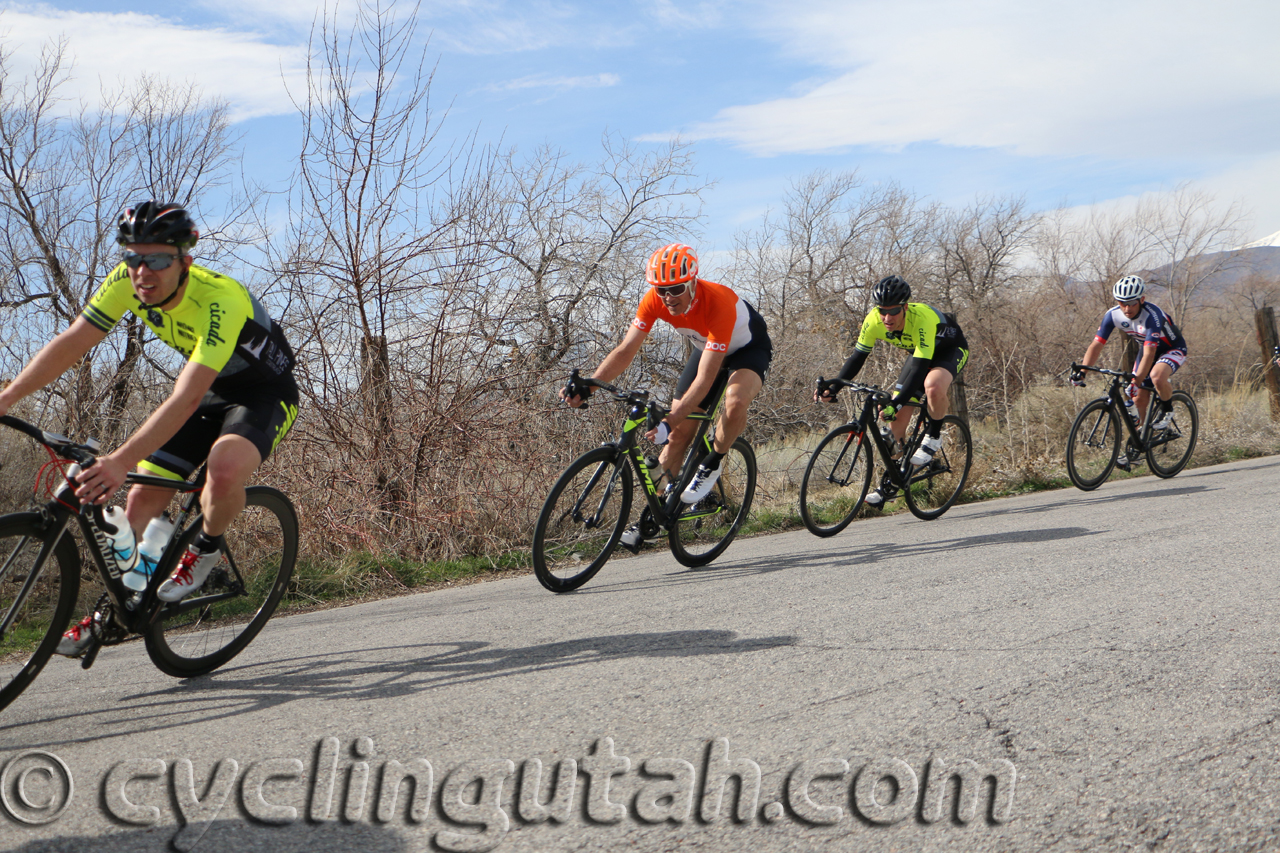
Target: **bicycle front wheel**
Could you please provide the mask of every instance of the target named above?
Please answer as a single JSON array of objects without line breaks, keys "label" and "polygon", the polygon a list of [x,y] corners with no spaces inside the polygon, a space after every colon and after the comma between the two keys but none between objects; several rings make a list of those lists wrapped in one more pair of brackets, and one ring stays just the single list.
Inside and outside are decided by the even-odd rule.
[{"label": "bicycle front wheel", "polygon": [[[166,674],[182,678],[207,674],[231,660],[258,634],[277,607],[292,576],[298,549],[298,520],[293,505],[281,491],[265,486],[250,486],[246,491],[246,506],[224,535],[220,561],[197,592],[176,603],[160,603],[158,613],[144,635],[146,649],[154,664]],[[202,516],[198,515],[167,553],[157,572],[166,578],[176,566],[179,558],[201,529]]]},{"label": "bicycle front wheel", "polygon": [[0,711],[15,700],[36,677],[52,655],[72,617],[79,586],[79,555],[68,533],[64,532],[50,553],[46,545],[49,532],[37,513],[17,513],[0,517]]},{"label": "bicycle front wheel", "polygon": [[[1151,472],[1161,478],[1172,478],[1187,465],[1194,449],[1198,434],[1198,410],[1192,398],[1186,392],[1176,391],[1172,394],[1173,419],[1171,425],[1163,430],[1153,430],[1149,438],[1146,456]],[[1158,417],[1154,405],[1148,418]]]},{"label": "bicycle front wheel", "polygon": [[1085,491],[1096,489],[1110,474],[1119,452],[1121,437],[1121,425],[1114,408],[1108,400],[1100,399],[1088,403],[1074,421],[1069,434],[1066,456],[1066,467],[1072,483],[1078,488]]},{"label": "bicycle front wheel", "polygon": [[577,589],[593,577],[610,557],[620,538],[631,509],[633,476],[626,457],[613,445],[606,445],[587,452],[572,463],[555,484],[542,509],[534,531],[532,555],[536,578],[551,592],[562,593]]},{"label": "bicycle front wheel", "polygon": [[908,461],[924,436],[924,430],[920,431],[915,442],[904,452],[904,464],[909,472],[904,496],[909,509],[918,519],[929,520],[938,518],[956,502],[966,482],[972,462],[972,447],[968,426],[957,416],[949,415],[941,421],[940,434],[941,444],[927,464],[913,467]]},{"label": "bicycle front wheel", "polygon": [[675,524],[669,530],[669,543],[676,560],[685,566],[696,567],[708,564],[721,554],[733,540],[749,512],[756,486],[757,469],[754,451],[744,439],[738,438],[723,459],[720,476],[707,497],[695,504],[680,506]]},{"label": "bicycle front wheel", "polygon": [[871,481],[872,461],[870,445],[864,441],[859,424],[847,424],[830,431],[814,450],[804,474],[800,490],[800,515],[807,529],[817,537],[830,537],[842,531],[852,520],[864,502]]}]

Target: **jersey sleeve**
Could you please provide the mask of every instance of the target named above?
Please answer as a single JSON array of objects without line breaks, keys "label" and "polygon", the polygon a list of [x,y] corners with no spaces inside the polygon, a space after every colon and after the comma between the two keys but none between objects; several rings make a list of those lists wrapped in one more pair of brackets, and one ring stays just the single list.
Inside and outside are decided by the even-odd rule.
[{"label": "jersey sleeve", "polygon": [[235,351],[242,330],[252,315],[252,308],[247,299],[226,298],[210,302],[201,308],[201,329],[197,329],[197,342],[188,360],[203,365],[219,372],[227,365]]},{"label": "jersey sleeve", "polygon": [[1115,326],[1112,315],[1112,311],[1108,310],[1104,315],[1099,328],[1095,334],[1095,339],[1100,342],[1105,343],[1108,339]]},{"label": "jersey sleeve", "polygon": [[81,312],[83,318],[104,333],[109,333],[129,308],[129,299],[133,292],[125,264],[121,263],[107,276]]},{"label": "jersey sleeve", "polygon": [[[921,304],[918,310],[917,341],[913,356],[922,359],[933,359],[935,354],[939,319],[938,313],[931,307]],[[910,308],[917,308],[913,304]]]},{"label": "jersey sleeve", "polygon": [[1161,311],[1148,310],[1148,321],[1145,325],[1145,333],[1142,344],[1147,347],[1158,347],[1163,342],[1165,331],[1165,319]]},{"label": "jersey sleeve", "polygon": [[728,351],[732,341],[737,319],[737,312],[739,307],[737,297],[730,294],[734,298],[725,300],[707,317],[707,339],[704,349],[723,353]]},{"label": "jersey sleeve", "polygon": [[654,289],[650,288],[642,298],[637,309],[637,314],[632,323],[633,326],[647,333],[652,331],[654,322],[661,317],[661,301]]},{"label": "jersey sleeve", "polygon": [[872,351],[877,340],[883,339],[884,326],[877,311],[873,310],[864,318],[854,350],[868,353]]}]

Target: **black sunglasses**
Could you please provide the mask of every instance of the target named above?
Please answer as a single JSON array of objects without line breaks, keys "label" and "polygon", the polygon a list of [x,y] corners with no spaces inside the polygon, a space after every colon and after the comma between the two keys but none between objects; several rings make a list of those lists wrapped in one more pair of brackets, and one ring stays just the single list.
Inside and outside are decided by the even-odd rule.
[{"label": "black sunglasses", "polygon": [[885,307],[878,307],[877,309],[880,314],[884,316],[895,316],[902,312],[904,306],[899,305],[887,308]]},{"label": "black sunglasses", "polygon": [[683,294],[688,286],[687,282],[678,284],[666,286],[655,286],[658,295],[664,297],[677,297]]},{"label": "black sunglasses", "polygon": [[159,252],[144,255],[125,250],[123,254],[123,260],[130,269],[137,269],[144,264],[152,271],[161,271],[171,266],[181,256],[164,252]]}]

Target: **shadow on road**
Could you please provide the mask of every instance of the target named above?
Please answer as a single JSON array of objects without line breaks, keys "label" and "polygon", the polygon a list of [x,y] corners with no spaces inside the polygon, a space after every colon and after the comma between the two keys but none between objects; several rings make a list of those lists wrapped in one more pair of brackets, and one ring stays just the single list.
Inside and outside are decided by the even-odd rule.
[{"label": "shadow on road", "polygon": [[741,573],[755,573],[794,569],[799,567],[814,568],[826,567],[845,568],[852,564],[865,565],[901,559],[910,559],[932,555],[951,554],[957,551],[1015,543],[1041,543],[1097,535],[1101,532],[1079,527],[1066,527],[1014,531],[1003,533],[941,539],[924,542],[896,542],[860,543],[855,546],[826,552],[819,550],[804,553],[735,562],[731,561],[701,569],[700,573],[719,570]]},{"label": "shadow on road", "polygon": [[[797,644],[797,636],[744,637],[727,630],[687,630],[591,637],[519,648],[501,648],[482,642],[440,644],[428,643],[320,652],[258,664],[225,667],[203,677],[176,682],[164,689],[120,697],[116,707],[90,714],[51,715],[0,728],[0,732],[36,724],[75,721],[63,727],[79,735],[28,746],[94,742],[104,738],[134,734],[173,724],[190,725],[264,710],[300,700],[359,699],[381,700],[415,695],[428,690],[522,674],[627,659],[732,655],[768,650]],[[131,719],[122,719],[119,708],[129,708]]]},{"label": "shadow on road", "polygon": [[1029,506],[1009,507],[976,512],[972,511],[966,512],[967,518],[985,518],[1009,515],[1046,513],[1068,506],[1074,507],[1098,505],[1138,500],[1159,499],[1203,493],[1218,489],[1207,485],[1188,485],[1147,491],[1107,494],[1073,491],[1066,493],[1072,496],[1063,500]]},{"label": "shadow on road", "polygon": [[[11,853],[137,853],[143,851],[193,850],[197,853],[242,853],[249,850],[268,850],[272,853],[315,853],[356,850],[366,853],[407,853],[411,850],[428,849],[425,840],[413,844],[393,828],[377,826],[368,822],[353,824],[331,821],[317,826],[300,819],[285,826],[267,826],[246,820],[218,820],[181,827],[161,824],[144,829],[106,830],[100,835],[61,836],[53,839],[33,841],[9,849]],[[171,839],[182,839],[180,843],[169,844]]]}]

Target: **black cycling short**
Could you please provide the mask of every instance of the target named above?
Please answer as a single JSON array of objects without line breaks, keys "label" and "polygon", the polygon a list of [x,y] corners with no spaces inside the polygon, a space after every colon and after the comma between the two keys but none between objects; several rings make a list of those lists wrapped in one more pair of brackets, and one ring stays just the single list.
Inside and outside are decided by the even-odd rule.
[{"label": "black cycling short", "polygon": [[[705,411],[715,404],[723,389],[723,382],[727,382],[727,375],[739,369],[748,369],[757,373],[763,382],[766,378],[772,360],[772,346],[766,330],[760,329],[758,337],[753,327],[753,341],[746,346],[726,356],[722,364],[723,377],[719,377],[698,407]],[[706,349],[691,354],[677,382],[674,398],[679,399],[685,394],[695,381],[702,356]]]},{"label": "black cycling short", "polygon": [[269,385],[218,393],[208,392],[194,414],[165,445],[142,462],[139,467],[154,475],[174,479],[186,479],[206,460],[213,445],[221,435],[239,435],[251,441],[264,461],[289,431],[297,416],[299,399],[296,385],[291,383]]},{"label": "black cycling short", "polygon": [[[935,353],[935,357],[931,362],[929,370],[938,367],[947,370],[953,378],[957,377],[967,363],[969,352],[966,347],[952,347]],[[909,379],[911,361],[909,357],[904,363],[895,387],[895,391],[902,392],[904,383]],[[921,389],[913,389],[910,402],[915,403],[921,402],[919,396]]]}]

